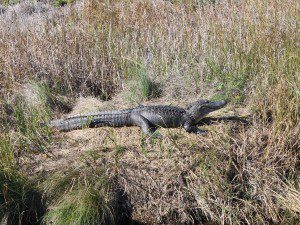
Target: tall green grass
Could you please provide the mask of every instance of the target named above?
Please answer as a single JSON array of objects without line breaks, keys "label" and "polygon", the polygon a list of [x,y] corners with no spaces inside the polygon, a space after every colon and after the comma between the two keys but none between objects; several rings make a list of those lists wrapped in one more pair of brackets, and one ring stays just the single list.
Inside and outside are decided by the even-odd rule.
[{"label": "tall green grass", "polygon": [[21,158],[28,157],[34,152],[47,152],[47,147],[50,142],[50,132],[48,128],[41,126],[41,122],[49,117],[49,108],[47,108],[41,85],[37,90],[42,91],[37,93],[30,93],[31,102],[26,101],[26,97],[19,94],[15,96],[15,99],[11,99],[1,96],[0,106],[2,115],[0,117],[1,122],[0,131],[0,185],[1,189],[0,194],[0,220],[6,219],[7,224],[39,224],[45,212],[45,208],[40,191],[35,184],[35,180],[27,178],[24,172],[20,171]]},{"label": "tall green grass", "polygon": [[110,208],[106,198],[100,190],[92,187],[83,187],[79,189],[71,191],[65,196],[61,200],[61,202],[54,206],[44,219],[45,223],[48,224],[54,223],[57,224],[92,224],[96,225],[101,224],[115,224],[113,215]]},{"label": "tall green grass", "polygon": [[16,94],[12,100],[8,100],[3,96],[2,115],[2,122],[3,120],[2,128],[4,133],[8,136],[13,135],[14,139],[14,144],[13,142],[9,143],[13,145],[16,151],[15,152],[17,155],[22,152],[27,151],[40,151],[45,152],[50,140],[50,131],[47,126],[42,126],[43,122],[48,120],[51,114],[50,107],[50,103],[48,100],[48,96],[46,92],[46,88],[41,85],[36,85],[34,84],[31,89],[27,92]]},{"label": "tall green grass", "polygon": [[123,208],[114,203],[114,201],[119,201],[116,196],[113,190],[111,189],[114,184],[108,181],[108,179],[103,175],[103,171],[99,170],[95,171],[92,167],[87,167],[79,169],[66,171],[64,174],[60,173],[54,174],[45,181],[42,186],[49,199],[50,204],[49,208],[49,212],[45,215],[44,220],[45,224],[92,224],[114,224],[123,222],[130,217],[130,214],[127,215]]},{"label": "tall green grass", "polygon": [[0,195],[0,220],[1,222],[4,218],[7,222],[7,224],[39,224],[45,212],[45,208],[44,203],[40,192],[30,180],[16,170],[16,168],[5,166],[1,163],[0,168],[0,184],[1,188]]},{"label": "tall green grass", "polygon": [[152,80],[151,79],[147,73],[147,71],[144,65],[140,62],[135,62],[132,66],[128,68],[128,72],[130,79],[128,83],[129,89],[128,97],[129,101],[137,102],[146,101],[151,99],[160,97],[162,93],[162,89],[160,85]]}]

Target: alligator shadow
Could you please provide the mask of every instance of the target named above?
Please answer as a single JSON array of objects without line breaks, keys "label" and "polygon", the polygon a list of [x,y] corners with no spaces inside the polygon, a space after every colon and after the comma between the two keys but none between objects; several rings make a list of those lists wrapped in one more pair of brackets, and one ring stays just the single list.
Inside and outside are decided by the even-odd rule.
[{"label": "alligator shadow", "polygon": [[244,125],[248,126],[252,125],[252,122],[251,122],[249,117],[245,117],[231,116],[226,116],[222,117],[215,117],[217,118],[210,117],[206,117],[201,120],[201,121],[197,124],[201,126],[206,125],[211,125],[217,122],[235,122],[240,123]]}]

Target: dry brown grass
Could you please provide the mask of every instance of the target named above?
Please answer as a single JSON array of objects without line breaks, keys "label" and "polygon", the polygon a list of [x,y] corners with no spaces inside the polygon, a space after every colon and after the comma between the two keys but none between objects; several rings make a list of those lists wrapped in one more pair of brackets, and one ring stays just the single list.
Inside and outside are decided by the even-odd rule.
[{"label": "dry brown grass", "polygon": [[[45,155],[38,155],[23,167],[27,174],[46,173],[51,174],[55,172],[68,170],[68,168],[80,168],[85,165],[95,169],[103,168],[108,179],[113,181],[118,180],[119,187],[127,193],[130,203],[134,206],[133,218],[141,221],[155,223],[195,223],[209,221],[225,224],[240,223],[255,224],[263,224],[267,221],[272,221],[276,223],[292,223],[289,218],[297,218],[299,199],[299,191],[295,186],[299,180],[297,169],[299,165],[298,143],[277,136],[272,128],[263,126],[255,122],[251,126],[234,120],[230,122],[215,123],[206,127],[210,132],[208,136],[199,136],[185,133],[182,129],[159,129],[164,138],[143,146],[139,128],[102,128],[81,130],[55,135],[51,151],[54,155],[50,158]],[[75,112],[95,107],[94,100],[88,99],[82,99]],[[233,115],[233,111],[226,109],[213,116]],[[100,110],[106,108],[101,103],[97,103]],[[114,105],[118,108],[123,106]]]},{"label": "dry brown grass", "polygon": [[[194,0],[178,1],[145,0],[131,1],[98,1],[90,0],[77,2],[62,8],[56,8],[48,4],[24,2],[18,5],[0,8],[0,52],[0,106],[1,136],[0,172],[11,164],[29,176],[67,171],[68,167],[80,169],[82,165],[102,168],[108,180],[118,181],[119,188],[126,192],[134,208],[133,217],[143,221],[157,223],[194,223],[210,221],[220,224],[292,224],[299,221],[300,196],[299,191],[299,142],[300,138],[299,51],[298,19],[299,5],[296,0],[272,1],[220,1],[216,4],[197,4]],[[181,129],[161,130],[165,138],[143,146],[138,128],[99,128],[52,135],[53,139],[45,141],[46,133],[36,126],[39,120],[71,111],[69,105],[81,96],[97,96],[98,100],[81,98],[71,113],[108,108],[125,108],[133,105],[125,100],[132,83],[137,82],[140,76],[161,84],[162,96],[149,103],[181,105],[200,97],[211,98],[229,98],[231,102],[229,108],[214,116],[231,115],[240,111],[245,111],[251,124],[221,120],[207,127],[211,131],[207,137],[201,137],[184,133]],[[148,85],[137,85],[136,99],[145,99]],[[38,82],[43,91],[42,96],[28,85]],[[99,100],[113,99],[107,102],[99,102]],[[37,151],[42,145],[43,153]]]}]

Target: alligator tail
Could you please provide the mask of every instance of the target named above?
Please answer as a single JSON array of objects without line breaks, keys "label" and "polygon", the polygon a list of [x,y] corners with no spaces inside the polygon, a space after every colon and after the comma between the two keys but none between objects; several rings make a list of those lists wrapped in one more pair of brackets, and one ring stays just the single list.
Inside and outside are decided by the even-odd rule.
[{"label": "alligator tail", "polygon": [[87,117],[78,117],[80,118],[75,118],[61,119],[53,120],[47,123],[47,125],[51,128],[58,129],[56,130],[63,131],[67,131],[89,127],[91,126],[92,122],[91,118]]}]

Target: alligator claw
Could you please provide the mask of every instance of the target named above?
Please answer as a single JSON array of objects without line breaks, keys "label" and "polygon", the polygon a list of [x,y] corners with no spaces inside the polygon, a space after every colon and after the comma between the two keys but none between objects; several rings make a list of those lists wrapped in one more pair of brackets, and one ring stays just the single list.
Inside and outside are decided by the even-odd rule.
[{"label": "alligator claw", "polygon": [[160,133],[156,132],[154,132],[151,136],[151,138],[158,139],[163,139],[163,137]]},{"label": "alligator claw", "polygon": [[208,133],[208,131],[204,130],[200,130],[200,129],[195,132],[197,135],[207,135]]}]

